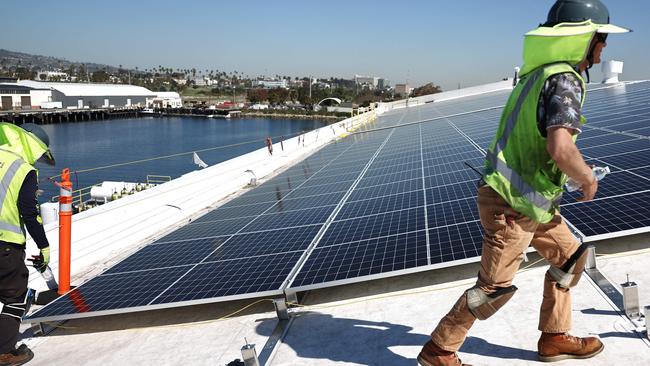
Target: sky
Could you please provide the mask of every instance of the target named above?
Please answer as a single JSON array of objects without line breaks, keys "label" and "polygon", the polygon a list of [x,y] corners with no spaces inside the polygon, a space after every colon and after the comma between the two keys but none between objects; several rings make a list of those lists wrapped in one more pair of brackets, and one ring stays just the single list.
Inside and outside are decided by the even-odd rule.
[{"label": "sky", "polygon": [[[348,0],[313,1],[309,0],[184,1],[150,0],[65,0],[2,0],[3,26],[0,32],[0,48],[67,59],[72,61],[100,63],[142,69],[157,66],[238,71],[250,76],[277,75],[352,78],[355,74],[382,77],[390,80],[391,84],[408,82],[412,87],[432,82],[446,90],[492,82],[512,75],[514,67],[520,65],[524,33],[543,23],[554,0],[475,0],[453,1],[427,0],[418,1]],[[612,23],[632,28],[634,33],[610,36],[603,58],[626,61],[622,80],[649,79],[650,33],[650,0],[603,0],[609,9]],[[595,66],[591,77],[600,81],[600,66]]]}]

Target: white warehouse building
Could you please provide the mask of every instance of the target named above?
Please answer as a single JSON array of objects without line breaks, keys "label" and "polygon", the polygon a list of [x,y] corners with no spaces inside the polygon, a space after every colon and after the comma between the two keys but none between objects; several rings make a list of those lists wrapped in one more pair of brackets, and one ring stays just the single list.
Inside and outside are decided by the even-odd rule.
[{"label": "white warehouse building", "polygon": [[[28,110],[42,108],[52,108],[52,90],[48,89],[38,89],[14,83],[0,83],[0,110]],[[61,109],[61,102],[57,103],[53,103]]]},{"label": "white warehouse building", "polygon": [[155,93],[143,87],[130,85],[114,84],[69,83],[51,82],[43,82],[28,80],[20,80],[17,84],[40,90],[49,90],[51,94],[49,102],[61,102],[61,108],[97,108],[120,107],[144,107],[148,99],[152,99],[156,97]]},{"label": "white warehouse building", "polygon": [[151,98],[146,98],[146,108],[182,108],[182,99],[179,93],[175,92],[154,92],[155,96]]}]

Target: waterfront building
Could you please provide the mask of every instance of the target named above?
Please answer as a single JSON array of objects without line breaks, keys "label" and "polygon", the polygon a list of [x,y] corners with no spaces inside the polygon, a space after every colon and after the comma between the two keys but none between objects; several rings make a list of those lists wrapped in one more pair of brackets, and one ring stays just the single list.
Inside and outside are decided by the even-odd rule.
[{"label": "waterfront building", "polygon": [[63,108],[75,109],[76,108],[100,108],[117,107],[146,106],[146,98],[155,98],[157,94],[145,88],[131,85],[109,84],[71,83],[49,82],[43,82],[28,80],[20,80],[17,84],[41,90],[45,89],[50,91],[49,101],[56,102],[61,102]]},{"label": "waterfront building", "polygon": [[51,108],[52,97],[52,91],[46,88],[37,88],[21,85],[14,83],[4,83],[0,85],[0,110],[25,110],[41,108]]},{"label": "waterfront building", "polygon": [[250,109],[255,110],[265,110],[269,108],[269,105],[267,104],[262,104],[258,103],[250,106]]},{"label": "waterfront building", "polygon": [[155,92],[155,96],[151,98],[146,98],[146,108],[179,108],[183,107],[182,100],[178,92]]},{"label": "waterfront building", "polygon": [[5,110],[20,109],[24,105],[31,105],[30,92],[31,88],[14,84],[0,84],[0,109]]}]

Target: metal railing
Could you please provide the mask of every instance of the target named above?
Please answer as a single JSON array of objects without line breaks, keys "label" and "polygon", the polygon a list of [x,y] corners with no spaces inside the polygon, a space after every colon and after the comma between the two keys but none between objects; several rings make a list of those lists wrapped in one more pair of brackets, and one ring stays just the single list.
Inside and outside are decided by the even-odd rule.
[{"label": "metal railing", "polygon": [[171,181],[171,176],[157,175],[147,175],[147,184],[152,184],[156,185],[165,183]]},{"label": "metal railing", "polygon": [[[83,203],[83,202],[89,198],[90,198],[90,192],[93,187],[98,186],[101,184],[96,184],[94,185],[82,188],[77,190],[73,190],[72,194],[73,200],[73,205],[78,203],[79,204]],[[51,197],[50,201],[53,202],[59,202],[59,197],[61,196],[58,195]]]}]

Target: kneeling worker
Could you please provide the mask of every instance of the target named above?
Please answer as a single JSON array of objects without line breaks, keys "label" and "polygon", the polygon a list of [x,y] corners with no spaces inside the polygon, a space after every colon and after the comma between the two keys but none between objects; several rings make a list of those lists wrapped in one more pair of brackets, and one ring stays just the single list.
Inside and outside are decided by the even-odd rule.
[{"label": "kneeling worker", "polygon": [[575,144],[575,140],[585,122],[581,112],[586,90],[582,75],[599,62],[609,33],[623,33],[629,30],[610,24],[608,10],[600,0],[558,0],[551,9],[546,23],[526,34],[524,45],[524,62],[519,83],[514,89],[504,109],[496,135],[487,153],[483,183],[478,190],[478,205],[480,218],[484,231],[481,263],[476,285],[463,293],[451,310],[440,322],[417,358],[422,366],[462,365],[456,353],[461,347],[470,328],[476,319],[484,320],[490,317],[512,297],[517,288],[511,284],[530,243],[551,265],[546,273],[538,328],[542,333],[537,345],[539,360],[549,362],[572,358],[590,358],[601,352],[605,345],[596,337],[579,338],[570,335],[572,309],[570,291],[579,281],[586,262],[586,246],[578,244],[559,213],[559,203],[567,176],[581,184],[583,197],[578,200],[591,201],[597,192],[598,184]]},{"label": "kneeling worker", "polygon": [[37,160],[54,166],[54,160],[49,149],[49,137],[40,126],[33,124],[24,124],[20,127],[7,123],[0,123],[0,307],[0,365],[22,365],[33,358],[33,352],[25,345],[16,348],[21,320],[26,310],[27,300],[28,269],[25,264],[26,240],[24,226],[28,230],[40,250],[43,267],[48,265],[50,257],[49,244],[43,228],[36,197],[37,187],[37,173],[34,165]]}]

